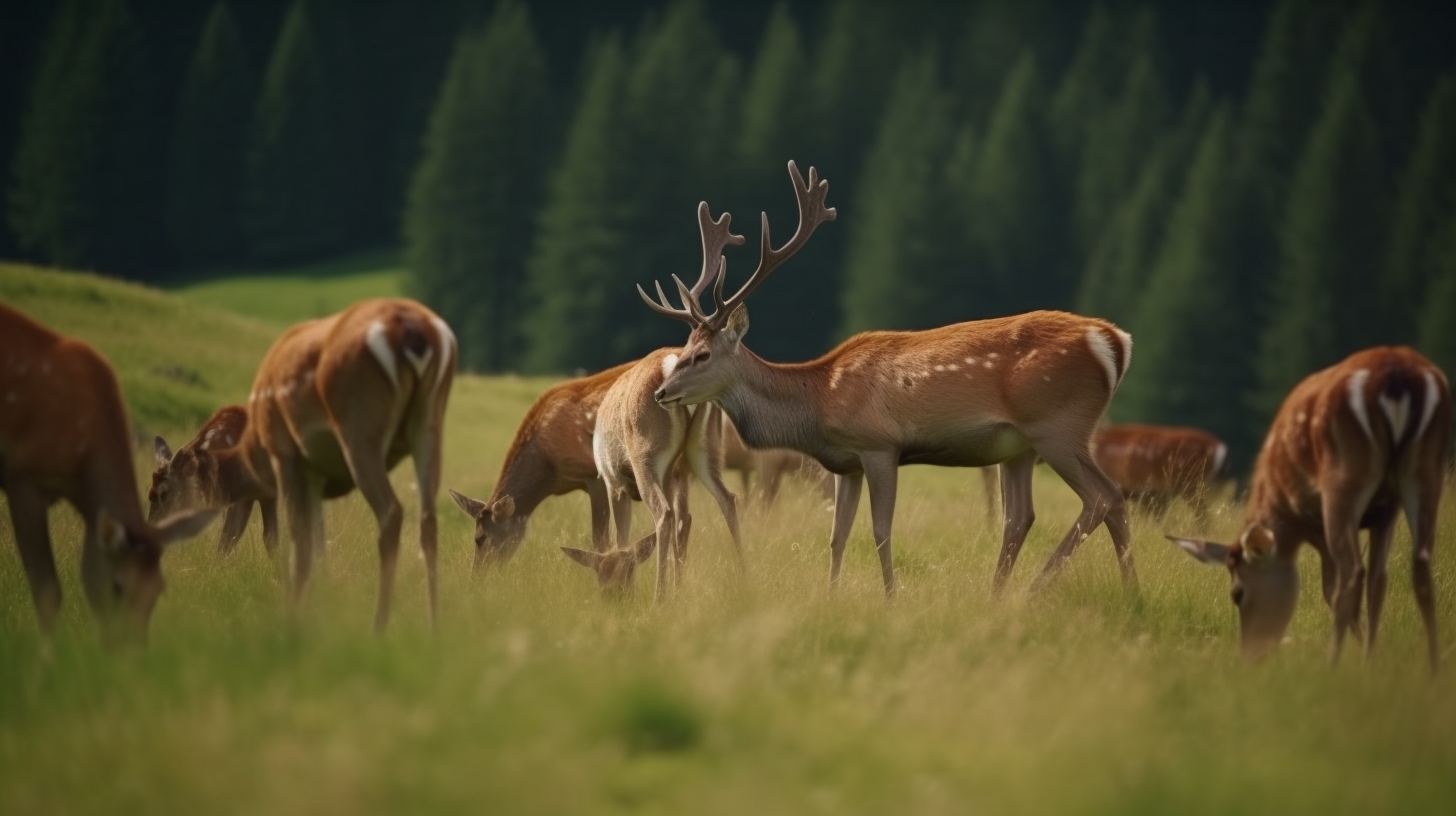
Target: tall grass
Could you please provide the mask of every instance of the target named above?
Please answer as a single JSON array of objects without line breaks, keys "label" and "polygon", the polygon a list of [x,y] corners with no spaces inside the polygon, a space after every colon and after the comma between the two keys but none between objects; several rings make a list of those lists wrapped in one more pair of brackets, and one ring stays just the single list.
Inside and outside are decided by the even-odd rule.
[{"label": "tall grass", "polygon": [[[968,470],[904,468],[894,536],[902,592],[892,604],[884,601],[865,508],[851,538],[841,587],[827,587],[829,510],[807,490],[788,492],[774,509],[745,512],[746,576],[736,574],[725,527],[707,494],[696,488],[687,584],[663,605],[652,603],[652,571],[640,572],[636,594],[616,604],[599,597],[592,576],[556,550],[589,540],[585,497],[551,499],[537,512],[518,557],[493,574],[471,575],[471,520],[441,501],[442,616],[434,632],[427,623],[423,571],[415,552],[412,469],[399,467],[394,479],[410,513],[392,623],[383,638],[369,632],[378,570],[373,517],[356,495],[327,506],[328,552],[299,619],[290,619],[255,525],[231,559],[218,558],[209,535],[176,549],[165,562],[169,582],[144,653],[102,654],[77,583],[78,520],[67,508],[51,514],[66,602],[53,662],[40,661],[31,602],[2,511],[0,571],[0,813],[762,813],[1447,813],[1456,801],[1456,665],[1434,680],[1425,671],[1420,626],[1409,588],[1409,538],[1398,536],[1381,647],[1371,662],[1354,649],[1333,670],[1324,662],[1330,620],[1319,597],[1316,560],[1303,559],[1304,596],[1282,652],[1258,667],[1239,664],[1225,575],[1195,563],[1160,538],[1161,529],[1192,531],[1191,513],[1178,506],[1163,521],[1136,518],[1134,547],[1143,590],[1124,593],[1105,530],[1087,540],[1050,591],[1033,596],[1024,589],[1079,510],[1074,495],[1044,468],[1036,474],[1037,520],[1006,597],[989,597],[1000,523],[985,515],[978,475]],[[544,381],[462,377],[448,415],[444,484],[477,495],[488,491],[517,420]],[[1446,502],[1435,564],[1443,644],[1456,642],[1452,568],[1454,504]],[[1237,507],[1224,507],[1206,533],[1227,536],[1238,527]],[[183,366],[210,343],[174,344]]]}]

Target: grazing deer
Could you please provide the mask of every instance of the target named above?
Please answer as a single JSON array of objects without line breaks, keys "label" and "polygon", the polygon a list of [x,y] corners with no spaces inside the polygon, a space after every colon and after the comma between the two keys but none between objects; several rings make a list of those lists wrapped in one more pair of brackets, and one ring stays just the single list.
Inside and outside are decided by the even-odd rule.
[{"label": "grazing deer", "polygon": [[[247,423],[247,410],[241,405],[230,405],[220,409],[209,418],[194,438],[174,452],[163,437],[157,435],[154,441],[155,469],[149,494],[149,520],[155,521],[181,507],[218,506],[219,502],[201,496],[204,486],[215,489],[218,483],[216,473],[198,472],[203,468],[216,466],[215,458],[197,456],[199,451],[233,447],[241,438]],[[219,551],[224,555],[231,553],[246,530],[255,499],[249,498],[227,505],[218,542]],[[260,497],[256,502],[260,508],[265,549],[270,556],[276,552],[278,537],[276,500]]]},{"label": "grazing deer", "polygon": [[303,322],[287,330],[270,348],[259,367],[248,403],[249,420],[237,446],[196,451],[198,475],[209,479],[188,489],[184,475],[169,467],[159,476],[172,492],[191,496],[219,508],[242,501],[278,498],[283,503],[294,548],[294,572],[289,594],[290,607],[296,609],[310,573],[313,554],[323,541],[322,499],[342,496],[357,487],[377,518],[382,569],[374,628],[382,632],[388,620],[402,524],[402,507],[389,481],[389,470],[407,453],[414,460],[420,504],[420,542],[425,561],[432,623],[437,611],[435,496],[439,478],[443,418],[456,365],[455,337],[445,322],[423,305],[407,299],[383,298],[362,301],[332,316]]},{"label": "grazing deer", "polygon": [[837,476],[830,582],[838,580],[844,546],[865,480],[869,482],[873,527],[886,594],[896,591],[890,538],[899,465],[983,466],[1000,463],[1005,517],[1002,548],[994,585],[1003,587],[1034,517],[1031,493],[1032,468],[1040,455],[1083,500],[1082,512],[1043,570],[1037,584],[1045,582],[1100,523],[1108,526],[1125,583],[1136,586],[1123,497],[1090,457],[1089,441],[1130,363],[1131,337],[1106,321],[1051,310],[914,332],[872,332],[855,335],[816,361],[775,365],[758,357],[741,344],[749,323],[744,301],[787,259],[799,251],[819,224],[836,216],[824,203],[827,188],[812,167],[807,186],[792,161],[788,166],[798,205],[800,225],[783,247],[772,248],[766,214],[762,215],[759,265],[747,282],[729,298],[723,299],[724,265],[718,266],[712,315],[704,313],[688,287],[675,277],[683,308],[670,307],[659,283],[656,301],[638,286],[640,296],[655,312],[687,322],[693,328],[674,369],[654,395],[666,407],[714,402],[722,407],[750,447],[789,447],[810,454]]},{"label": "grazing deer", "polygon": [[[615,381],[602,399],[593,440],[594,461],[610,496],[618,550],[626,550],[631,523],[629,497],[643,501],[653,516],[658,559],[656,598],[662,601],[667,590],[669,556],[676,562],[675,572],[680,582],[691,521],[687,506],[687,470],[691,470],[714,497],[728,524],[740,568],[743,564],[735,498],[722,482],[722,413],[711,406],[662,405],[654,396],[685,358],[681,349],[660,349],[639,360]],[[682,294],[697,301],[711,279],[710,269],[721,264],[721,251],[728,245],[744,241],[731,232],[729,215],[713,221],[705,202],[698,209],[703,258],[698,287]],[[567,553],[581,564],[583,558]]]},{"label": "grazing deer", "polygon": [[[1239,610],[1242,653],[1248,658],[1260,658],[1278,645],[1293,615],[1298,593],[1296,555],[1303,542],[1312,545],[1321,557],[1324,598],[1334,614],[1330,661],[1339,657],[1345,634],[1359,626],[1362,587],[1368,598],[1367,656],[1373,650],[1387,587],[1387,562],[1397,515],[1403,511],[1413,539],[1412,581],[1425,627],[1429,661],[1435,671],[1438,659],[1431,566],[1438,506],[1447,459],[1451,411],[1448,381],[1442,371],[1411,348],[1386,346],[1359,351],[1339,363],[1307,377],[1292,390],[1276,414],[1256,462],[1242,534],[1233,546],[1174,536],[1168,537],[1200,562],[1227,566],[1232,580],[1231,598]],[[1361,565],[1360,529],[1370,529],[1368,572]]]},{"label": "grazing deer", "polygon": [[[723,421],[722,429],[723,469],[739,472],[745,498],[757,494],[766,507],[772,507],[785,476],[792,476],[814,485],[826,500],[833,498],[833,476],[814,459],[800,452],[784,448],[760,450],[748,448],[730,421]],[[757,484],[756,491],[753,484],[756,478]]]},{"label": "grazing deer", "polygon": [[561,547],[562,551],[573,560],[593,570],[596,575],[600,589],[608,597],[619,597],[631,591],[636,567],[652,555],[656,544],[656,532],[646,535],[630,548],[615,548],[608,551],[592,551],[569,547]]},{"label": "grazing deer", "polygon": [[105,359],[87,344],[58,334],[0,303],[0,470],[0,488],[6,493],[17,544],[47,649],[61,604],[61,594],[48,527],[47,508],[58,499],[65,499],[80,513],[85,525],[81,563],[83,589],[107,644],[123,641],[145,642],[151,612],[165,586],[159,562],[169,544],[198,534],[216,515],[209,512],[176,514],[154,525],[143,520],[129,440],[130,427],[115,374]]},{"label": "grazing deer", "polygon": [[1161,515],[1172,498],[1181,497],[1192,506],[1200,525],[1207,520],[1208,494],[1213,482],[1222,471],[1227,459],[1227,446],[1215,436],[1199,429],[1139,424],[1103,425],[1093,438],[1093,456],[1099,467],[1119,488],[1124,496]]},{"label": "grazing deer", "polygon": [[634,364],[626,363],[593,375],[558,384],[544,391],[528,410],[507,453],[495,489],[487,501],[476,500],[453,490],[449,492],[459,508],[475,520],[476,568],[486,563],[504,563],[513,555],[524,537],[527,520],[544,498],[583,489],[590,498],[593,547],[599,552],[608,548],[610,511],[606,485],[598,475],[592,451],[592,437],[600,404],[609,387]]}]

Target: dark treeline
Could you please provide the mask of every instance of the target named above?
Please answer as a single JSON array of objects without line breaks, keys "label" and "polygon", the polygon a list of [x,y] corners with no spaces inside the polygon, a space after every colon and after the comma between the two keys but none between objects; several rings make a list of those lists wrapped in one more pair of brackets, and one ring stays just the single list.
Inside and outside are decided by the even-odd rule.
[{"label": "dark treeline", "polygon": [[1196,425],[1224,436],[1245,464],[1271,412],[1294,381],[1364,345],[1412,342],[1452,372],[1456,365],[1456,165],[1456,15],[1449,4],[1319,0],[1083,2],[1053,0],[742,2],[659,0],[622,3],[365,0],[9,0],[0,7],[0,155],[7,169],[0,255],[163,282],[190,279],[228,268],[293,264],[379,246],[402,245],[411,289],[458,328],[465,365],[484,371],[598,369],[683,339],[683,327],[649,313],[633,286],[697,273],[696,202],[732,212],[749,245],[729,252],[730,280],[742,280],[756,262],[757,211],[766,209],[779,242],[795,227],[785,160],[819,167],[841,216],[754,297],[752,348],[771,359],[807,359],[856,330],[924,327],[1039,308],[1062,308],[1108,317],[1134,333],[1137,351],[1113,418]]}]

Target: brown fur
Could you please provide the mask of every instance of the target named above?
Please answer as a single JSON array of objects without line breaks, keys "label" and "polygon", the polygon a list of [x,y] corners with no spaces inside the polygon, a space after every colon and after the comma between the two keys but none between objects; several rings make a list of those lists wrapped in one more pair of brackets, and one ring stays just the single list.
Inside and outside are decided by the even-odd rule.
[{"label": "brown fur", "polygon": [[[252,498],[277,498],[282,502],[294,544],[294,573],[289,595],[290,606],[297,608],[308,578],[314,551],[323,545],[321,499],[343,495],[357,486],[376,516],[380,531],[381,578],[375,620],[375,630],[382,630],[388,621],[403,510],[389,482],[388,471],[408,453],[414,461],[420,501],[420,539],[426,565],[431,621],[437,613],[435,489],[438,485],[444,413],[458,357],[453,334],[427,307],[408,299],[382,298],[361,301],[334,315],[298,324],[283,333],[262,360],[248,402],[249,421],[237,447],[205,452],[216,459],[217,484],[206,486],[206,500],[224,506]],[[368,340],[376,323],[383,329],[378,337],[394,364],[387,369]],[[422,348],[416,334],[428,340]]]},{"label": "brown fur", "polygon": [[[193,439],[174,452],[160,435],[153,440],[156,465],[148,495],[150,520],[156,521],[179,507],[200,506],[217,506],[218,502],[197,495],[205,485],[215,488],[218,483],[215,458],[198,454],[205,451],[233,447],[240,441],[247,424],[247,411],[243,405],[230,405],[219,409],[204,424]],[[218,541],[219,551],[225,555],[232,552],[245,531],[255,502],[260,506],[265,549],[270,556],[276,552],[278,537],[276,500],[250,497],[227,505]]]},{"label": "brown fur", "polygon": [[[1346,634],[1358,628],[1363,590],[1368,597],[1367,652],[1373,650],[1386,590],[1386,563],[1397,516],[1403,511],[1413,536],[1413,585],[1427,633],[1428,660],[1434,670],[1438,661],[1431,565],[1441,484],[1446,470],[1451,408],[1447,377],[1435,366],[1411,348],[1384,346],[1364,350],[1306,378],[1292,390],[1276,414],[1256,463],[1245,519],[1245,531],[1235,545],[1220,545],[1196,539],[1171,538],[1199,560],[1228,565],[1240,616],[1244,654],[1255,658],[1277,646],[1293,613],[1297,593],[1296,554],[1308,542],[1321,556],[1324,596],[1334,615],[1330,657],[1337,660]],[[1368,570],[1361,564],[1360,529],[1370,529]],[[1388,408],[1406,405],[1403,422],[1392,418]],[[1352,405],[1362,406],[1365,423]]]},{"label": "brown fur", "polygon": [[1208,492],[1226,461],[1227,446],[1215,436],[1199,429],[1141,424],[1103,425],[1093,438],[1093,454],[1098,465],[1128,498],[1136,500],[1155,512],[1161,512],[1172,498],[1182,498],[1192,506],[1201,524],[1207,517]]},{"label": "brown fur", "polygon": [[653,515],[658,558],[656,598],[663,600],[667,590],[669,552],[681,581],[691,520],[687,502],[687,474],[690,469],[714,496],[728,524],[740,565],[742,557],[735,498],[721,482],[721,414],[710,405],[695,409],[659,406],[652,396],[664,381],[664,364],[670,356],[679,357],[679,349],[659,349],[633,364],[609,389],[601,402],[593,446],[598,471],[606,484],[616,525],[617,550],[626,550],[631,524],[629,498],[640,498]]},{"label": "brown fur", "polygon": [[11,519],[44,638],[49,641],[62,600],[47,523],[47,507],[62,498],[80,512],[86,527],[81,561],[84,592],[108,642],[120,639],[145,640],[150,614],[165,585],[159,563],[167,543],[194,535],[214,517],[207,513],[183,514],[153,526],[143,520],[129,444],[129,423],[115,376],[108,362],[87,344],[58,334],[0,303],[0,467],[0,486],[7,494]]},{"label": "brown fur", "polygon": [[527,519],[544,498],[580,490],[587,492],[591,502],[593,547],[600,552],[609,546],[609,506],[605,485],[597,474],[592,452],[592,437],[602,399],[613,383],[634,364],[626,363],[596,374],[564,382],[547,389],[536,399],[521,422],[505,458],[497,484],[489,499],[483,502],[450,490],[457,505],[475,520],[476,564],[509,560],[523,539]]}]

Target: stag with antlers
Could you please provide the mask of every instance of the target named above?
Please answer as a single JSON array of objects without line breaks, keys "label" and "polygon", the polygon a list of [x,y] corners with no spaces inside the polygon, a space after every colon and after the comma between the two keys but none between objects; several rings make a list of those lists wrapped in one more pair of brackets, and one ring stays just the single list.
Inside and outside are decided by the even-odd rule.
[{"label": "stag with antlers", "polygon": [[653,396],[661,406],[715,403],[725,410],[749,446],[788,447],[808,453],[837,475],[831,550],[831,582],[838,580],[844,547],[864,482],[869,484],[873,528],[886,594],[896,592],[890,536],[900,465],[983,466],[1000,463],[1005,528],[994,585],[999,590],[1007,580],[1034,517],[1031,492],[1032,469],[1039,456],[1082,498],[1082,511],[1043,569],[1036,585],[1049,579],[1098,525],[1107,525],[1125,584],[1136,587],[1124,498],[1091,458],[1089,441],[1130,363],[1131,337],[1107,321],[1054,311],[1042,311],[915,332],[870,332],[856,335],[817,360],[792,365],[765,362],[742,344],[749,325],[745,301],[774,271],[803,247],[818,225],[837,216],[825,203],[828,186],[811,167],[807,185],[792,161],[788,166],[798,204],[799,226],[784,246],[772,247],[766,213],[761,218],[760,264],[744,285],[730,297],[723,296],[726,266],[720,261],[713,287],[714,312],[705,314],[695,295],[708,286],[704,277],[691,289],[674,276],[682,306],[673,307],[658,283],[656,301],[638,286],[639,294],[654,312],[689,323],[692,330],[676,364]]},{"label": "stag with antlers", "polygon": [[[691,523],[687,505],[687,470],[703,483],[719,506],[728,525],[740,567],[743,561],[735,497],[722,482],[722,414],[712,405],[695,406],[664,404],[654,396],[686,358],[684,349],[659,349],[638,361],[615,381],[602,399],[593,438],[593,453],[598,473],[606,483],[616,527],[617,550],[607,556],[573,548],[562,548],[570,558],[594,569],[606,588],[603,569],[612,564],[613,573],[630,577],[630,571],[619,571],[615,563],[632,559],[618,553],[625,551],[642,560],[651,551],[645,540],[628,548],[631,519],[629,497],[642,500],[652,512],[658,558],[656,597],[662,601],[667,590],[669,559],[680,582]],[[698,211],[703,257],[699,282],[693,290],[684,290],[684,296],[696,304],[712,278],[710,270],[721,263],[721,253],[728,244],[741,244],[744,239],[731,233],[729,215],[713,221],[705,202]]]}]

